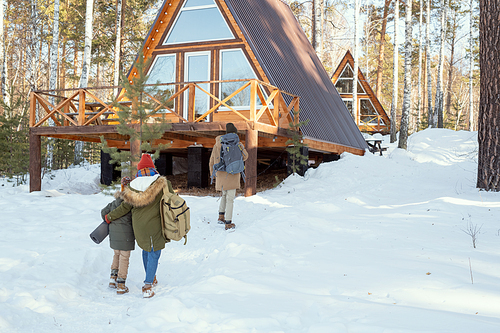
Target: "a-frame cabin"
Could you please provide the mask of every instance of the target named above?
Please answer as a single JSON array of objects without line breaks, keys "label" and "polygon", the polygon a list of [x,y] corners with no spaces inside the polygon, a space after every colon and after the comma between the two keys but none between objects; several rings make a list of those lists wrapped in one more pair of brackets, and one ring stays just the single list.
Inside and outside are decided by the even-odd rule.
[{"label": "a-frame cabin", "polygon": [[[189,161],[188,186],[205,186],[208,180],[208,157],[216,136],[224,133],[226,122],[233,122],[249,153],[246,168],[245,196],[256,193],[257,164],[260,159],[276,158],[285,151],[289,137],[289,122],[309,119],[309,123],[301,128],[307,148],[304,152],[317,161],[334,159],[344,151],[363,156],[367,145],[311,45],[286,2],[278,0],[165,0],[140,50],[146,59],[151,61],[148,71],[149,81],[170,94],[169,103],[157,102],[172,123],[172,127],[165,133],[160,141],[171,144],[163,153],[170,165],[173,155],[187,156]],[[116,110],[97,93],[105,87],[57,91],[54,106],[45,97],[55,95],[47,91],[33,92],[31,96],[30,143],[31,164],[30,171],[36,176],[31,178],[30,190],[40,190],[41,180],[36,177],[40,169],[40,136],[46,136],[97,142],[102,134],[108,141],[108,145],[137,152],[138,146],[116,132]],[[37,108],[47,114],[40,119],[35,118]],[[129,79],[138,73],[134,64],[129,73]],[[49,118],[54,119],[55,127],[44,126]],[[125,105],[131,102],[120,100]]]},{"label": "a-frame cabin", "polygon": [[[358,110],[356,120],[360,131],[372,134],[377,133],[388,134],[390,131],[390,119],[371,88],[362,71],[358,68],[358,81],[357,90]],[[350,111],[352,110],[353,90],[353,81],[354,77],[353,72],[354,64],[354,60],[349,50],[348,50],[332,76],[332,81],[343,100]]]}]

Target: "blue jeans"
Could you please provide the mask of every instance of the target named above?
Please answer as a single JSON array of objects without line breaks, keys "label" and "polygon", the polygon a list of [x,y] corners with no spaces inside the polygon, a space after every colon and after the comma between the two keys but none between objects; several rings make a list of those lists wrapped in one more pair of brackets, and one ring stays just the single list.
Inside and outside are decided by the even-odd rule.
[{"label": "blue jeans", "polygon": [[155,252],[153,247],[151,251],[152,252],[148,252],[143,250],[142,255],[143,259],[143,263],[146,274],[146,277],[144,283],[151,284],[152,284],[157,271],[158,261],[160,257],[161,253],[161,250],[156,251]]}]

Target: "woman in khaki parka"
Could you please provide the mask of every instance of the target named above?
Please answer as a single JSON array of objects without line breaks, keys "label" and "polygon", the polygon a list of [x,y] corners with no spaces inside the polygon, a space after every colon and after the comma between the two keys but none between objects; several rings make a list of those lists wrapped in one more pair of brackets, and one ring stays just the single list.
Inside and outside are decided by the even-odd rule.
[{"label": "woman in khaki parka", "polygon": [[[234,199],[236,194],[236,189],[240,189],[240,173],[236,174],[230,174],[224,171],[217,171],[215,176],[216,178],[216,191],[221,191],[222,193],[219,208],[219,214],[218,223],[225,224],[225,230],[236,228],[232,220]],[[214,165],[220,162],[221,138],[223,135],[216,137],[216,142],[212,150],[209,167],[211,175],[212,175]],[[237,129],[233,123],[226,123],[226,133],[237,133]],[[248,157],[248,153],[241,142],[238,144],[242,152],[243,161],[246,161]]]}]

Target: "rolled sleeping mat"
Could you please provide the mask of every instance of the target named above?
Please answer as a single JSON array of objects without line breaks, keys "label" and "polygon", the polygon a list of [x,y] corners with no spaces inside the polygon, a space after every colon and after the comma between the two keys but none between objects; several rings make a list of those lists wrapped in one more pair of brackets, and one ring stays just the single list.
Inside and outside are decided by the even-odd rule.
[{"label": "rolled sleeping mat", "polygon": [[90,234],[90,238],[97,244],[99,244],[108,236],[109,232],[109,224],[104,221]]}]

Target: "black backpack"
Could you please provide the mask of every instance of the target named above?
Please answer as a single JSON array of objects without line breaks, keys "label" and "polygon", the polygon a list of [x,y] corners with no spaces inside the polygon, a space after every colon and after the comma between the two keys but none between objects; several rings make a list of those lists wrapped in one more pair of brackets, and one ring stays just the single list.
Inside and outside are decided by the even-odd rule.
[{"label": "black backpack", "polygon": [[217,171],[224,171],[230,174],[234,174],[241,173],[245,181],[244,168],[244,164],[242,150],[240,147],[238,134],[234,133],[229,133],[221,136],[220,162],[214,165],[211,179],[212,183]]}]

